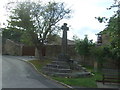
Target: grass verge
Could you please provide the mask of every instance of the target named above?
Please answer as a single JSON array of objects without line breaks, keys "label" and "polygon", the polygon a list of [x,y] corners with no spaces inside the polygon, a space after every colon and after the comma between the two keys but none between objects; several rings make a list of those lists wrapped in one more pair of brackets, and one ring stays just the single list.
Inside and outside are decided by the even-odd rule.
[{"label": "grass verge", "polygon": [[29,60],[31,61],[27,61],[31,63],[36,67],[38,71],[41,71],[42,67],[51,62],[51,60]]},{"label": "grass verge", "polygon": [[51,77],[54,79],[58,81],[62,82],[71,86],[77,86],[82,87],[93,88],[97,88],[97,85],[96,80],[98,80],[102,79],[102,77],[100,73],[94,73],[94,76],[87,77],[75,78],[70,78],[56,77]]},{"label": "grass verge", "polygon": [[[51,78],[66,84],[72,86],[82,87],[95,88],[97,87],[96,80],[101,80],[102,78],[102,76],[100,72],[96,72],[95,74],[92,67],[86,67],[87,69],[93,73],[94,73],[94,76],[81,78],[71,78],[57,77],[51,77]],[[52,61],[49,60],[32,60],[28,62],[32,63],[37,69],[37,70],[41,71],[41,68]]]}]

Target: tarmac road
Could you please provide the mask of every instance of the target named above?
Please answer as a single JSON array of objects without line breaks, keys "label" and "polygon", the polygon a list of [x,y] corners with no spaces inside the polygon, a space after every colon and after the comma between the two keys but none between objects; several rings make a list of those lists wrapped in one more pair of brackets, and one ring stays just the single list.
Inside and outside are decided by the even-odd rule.
[{"label": "tarmac road", "polygon": [[27,63],[23,61],[21,61],[12,57],[13,56],[2,56],[2,88],[66,88],[63,86],[62,85],[50,80],[39,74],[33,69],[33,67]]}]

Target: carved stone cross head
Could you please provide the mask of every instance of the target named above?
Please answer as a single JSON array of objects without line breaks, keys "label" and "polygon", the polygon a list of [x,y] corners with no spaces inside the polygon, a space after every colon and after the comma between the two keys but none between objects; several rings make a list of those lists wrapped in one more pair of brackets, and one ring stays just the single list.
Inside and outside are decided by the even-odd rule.
[{"label": "carved stone cross head", "polygon": [[67,23],[64,23],[61,28],[63,30],[68,31],[69,29],[69,27],[67,27]]}]

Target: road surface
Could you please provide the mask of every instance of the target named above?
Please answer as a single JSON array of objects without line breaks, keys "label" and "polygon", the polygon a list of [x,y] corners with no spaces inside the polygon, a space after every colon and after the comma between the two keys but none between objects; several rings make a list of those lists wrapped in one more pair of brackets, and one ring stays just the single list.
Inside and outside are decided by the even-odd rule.
[{"label": "road surface", "polygon": [[2,59],[2,88],[66,88],[60,84],[57,83],[48,79],[41,75],[36,72],[32,66],[27,63],[23,61],[17,59],[11,56],[3,56]]}]

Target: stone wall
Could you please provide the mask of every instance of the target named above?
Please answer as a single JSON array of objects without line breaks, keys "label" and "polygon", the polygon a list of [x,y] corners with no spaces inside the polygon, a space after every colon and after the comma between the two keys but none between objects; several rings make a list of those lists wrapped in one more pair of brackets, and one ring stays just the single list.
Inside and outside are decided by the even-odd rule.
[{"label": "stone wall", "polygon": [[4,51],[3,54],[14,55],[20,55],[21,57],[22,53],[22,46],[18,44],[17,44],[14,42],[8,39],[7,39],[3,47],[4,50],[2,51]]},{"label": "stone wall", "polygon": [[[92,64],[93,66],[94,61],[93,57],[91,57],[87,58],[84,62],[82,58],[79,54],[77,54],[75,50],[75,46],[73,45],[68,45],[67,50],[68,54],[70,57],[70,58],[79,62],[80,62],[80,63],[85,65],[86,64],[91,66]],[[46,48],[45,52],[45,56],[46,58],[50,58],[53,59],[58,57],[58,56],[61,52],[61,45],[47,45]],[[38,57],[37,49],[34,51],[36,51],[35,56]]]},{"label": "stone wall", "polygon": [[[53,58],[58,56],[61,52],[61,45],[47,45],[46,48],[46,52],[45,50],[46,54],[46,55],[44,56],[49,57]],[[73,45],[68,45],[67,52],[68,52],[68,56],[69,54],[71,58],[75,58],[77,56],[75,55],[79,55],[75,52],[75,46]]]},{"label": "stone wall", "polygon": [[[31,49],[32,50],[34,51],[31,51],[30,50],[30,48],[26,46],[20,45],[22,44],[17,44],[14,42],[8,39],[4,42],[2,49],[4,50],[2,50],[2,54],[15,55],[21,56],[24,55],[25,52],[25,55],[29,56],[31,52],[33,53],[32,56],[33,56],[34,52],[35,54],[36,58],[37,56],[37,52],[36,54],[35,51],[37,50]],[[71,59],[77,60],[79,62],[83,64],[93,65],[93,58],[89,58],[85,60],[87,61],[83,61],[80,55],[77,54],[75,50],[75,45],[68,45],[67,49],[68,55],[69,55]],[[61,45],[47,45],[45,51],[45,57],[50,58],[57,58],[58,56],[61,52]],[[29,52],[27,55],[26,52]]]},{"label": "stone wall", "polygon": [[61,46],[59,45],[48,45],[44,48],[46,48],[45,52],[46,52],[45,56],[47,57],[51,57],[51,58],[59,56],[57,55],[61,53]]}]

